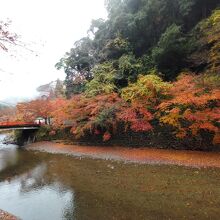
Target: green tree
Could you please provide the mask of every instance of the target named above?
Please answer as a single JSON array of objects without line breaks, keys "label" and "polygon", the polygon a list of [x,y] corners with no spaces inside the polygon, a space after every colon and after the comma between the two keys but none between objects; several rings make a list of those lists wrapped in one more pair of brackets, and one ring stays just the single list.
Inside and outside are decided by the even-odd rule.
[{"label": "green tree", "polygon": [[65,96],[65,90],[64,86],[63,81],[62,81],[59,79],[56,80],[56,85],[54,90],[54,94],[56,98],[64,98]]},{"label": "green tree", "polygon": [[86,84],[85,92],[87,96],[91,97],[94,96],[101,94],[108,94],[112,93],[117,90],[117,88],[114,83],[115,77],[117,71],[114,68],[112,63],[110,62],[105,62],[105,63],[95,66],[92,71],[93,71],[94,76],[93,80],[92,80]]},{"label": "green tree", "polygon": [[197,43],[196,48],[189,58],[191,62],[192,70],[197,70],[197,72],[205,72],[210,74],[219,75],[220,67],[220,52],[219,54],[220,48],[220,10],[215,10],[210,17],[204,20],[197,25],[192,32],[192,37]]},{"label": "green tree", "polygon": [[[61,60],[57,65],[58,68],[64,67],[66,75],[65,85],[67,93],[71,96],[71,94],[83,92],[85,87],[85,81],[90,82],[93,78],[93,72],[91,71],[95,65],[101,64],[107,62],[112,62],[117,71],[116,78],[116,85],[120,88],[126,86],[129,80],[135,81],[137,75],[150,70],[156,66],[158,70],[165,74],[165,80],[174,80],[180,70],[184,69],[189,65],[186,58],[188,54],[195,47],[194,43],[188,36],[197,23],[211,14],[212,10],[219,6],[219,0],[124,0],[106,0],[106,6],[108,13],[108,18],[105,20],[101,19],[93,20],[88,32],[90,37],[86,37],[75,43],[74,47]],[[74,83],[76,76],[81,79],[78,85]]]},{"label": "green tree", "polygon": [[119,88],[124,87],[128,85],[128,82],[135,82],[137,78],[137,76],[140,71],[142,67],[142,64],[136,59],[134,55],[130,53],[131,54],[126,54],[122,55],[118,61],[118,70],[116,78],[116,83]]},{"label": "green tree", "polygon": [[[89,81],[93,78],[91,70],[93,68],[95,61],[94,51],[93,48],[92,41],[90,38],[86,37],[78,41],[74,44],[75,47],[71,49],[69,53],[66,53],[65,57],[60,60],[55,66],[59,69],[63,68],[66,74],[66,76],[65,83],[67,96],[70,98],[71,94],[78,93],[78,91],[83,91],[84,84],[85,80]],[[78,88],[75,92],[75,88],[72,87],[75,86]]]},{"label": "green tree", "polygon": [[187,39],[184,35],[181,30],[181,27],[176,25],[177,24],[174,24],[167,28],[167,29],[160,39],[157,46],[153,49],[152,54],[155,63],[158,70],[159,71],[165,74],[165,79],[168,80],[174,79],[182,68],[186,65],[186,58],[189,52],[188,44],[187,43]]}]

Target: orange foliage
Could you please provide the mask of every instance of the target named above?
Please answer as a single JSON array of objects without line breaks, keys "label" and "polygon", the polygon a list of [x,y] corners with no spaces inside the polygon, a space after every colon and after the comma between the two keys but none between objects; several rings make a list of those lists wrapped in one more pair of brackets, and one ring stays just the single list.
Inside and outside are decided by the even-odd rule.
[{"label": "orange foliage", "polygon": [[112,135],[108,132],[105,132],[103,136],[103,141],[106,141],[110,140],[111,136]]},{"label": "orange foliage", "polygon": [[153,118],[152,114],[145,108],[141,106],[136,105],[132,105],[128,108],[126,108],[122,111],[121,111],[117,114],[118,118],[125,122],[130,124],[131,131],[132,130],[136,132],[148,131],[153,129],[153,128],[150,123],[150,122]]},{"label": "orange foliage", "polygon": [[11,107],[6,107],[8,108],[4,108],[0,109],[0,122],[10,121],[14,121],[16,116],[15,117],[16,113],[15,115],[16,111],[16,109]]},{"label": "orange foliage", "polygon": [[[147,132],[153,129],[151,121],[158,118],[160,123],[170,125],[176,129],[175,135],[179,138],[185,138],[190,135],[195,136],[200,134],[200,131],[206,131],[213,134],[213,143],[217,144],[220,143],[220,91],[218,87],[210,86],[206,83],[202,83],[202,77],[191,74],[183,74],[176,82],[167,84],[166,89],[161,91],[156,102],[148,102],[149,98],[148,96],[152,97],[152,93],[148,91],[152,88],[147,83],[147,90],[144,89],[145,84],[141,85],[141,89],[145,91],[141,96],[136,94],[136,98],[133,96],[137,90],[137,85],[131,85],[129,90],[124,90],[123,99],[116,93],[94,96],[96,97],[87,97],[82,94],[76,95],[69,100],[64,99],[44,100],[36,100],[25,103],[19,103],[17,106],[17,118],[23,121],[32,121],[37,117],[42,117],[46,119],[51,117],[53,130],[49,135],[54,135],[56,130],[68,127],[76,138],[84,137],[88,134],[98,135],[102,135],[103,141],[108,141],[117,131],[119,127],[123,126],[125,131],[130,130],[137,132]],[[154,84],[161,88],[161,81],[156,80]],[[135,99],[130,100],[131,96]]]},{"label": "orange foliage", "polygon": [[37,117],[41,117],[45,119],[47,119],[50,117],[52,108],[51,102],[48,100],[41,99],[37,99],[29,102],[25,102],[17,104],[16,109],[17,107],[17,119],[23,121],[34,121]]},{"label": "orange foliage", "polygon": [[123,100],[115,93],[109,95],[100,95],[95,97],[89,98],[82,95],[75,96],[70,100],[65,102],[64,106],[56,110],[52,113],[53,117],[53,122],[54,127],[71,127],[71,131],[77,138],[84,136],[88,132],[96,135],[103,134],[103,140],[106,141],[110,139],[112,135],[116,130],[119,124],[123,123],[126,129],[129,128],[134,131],[145,131],[150,130],[153,128],[148,121],[152,120],[152,115],[144,108],[140,106],[132,106],[128,103]]},{"label": "orange foliage", "polygon": [[62,128],[62,127],[64,123],[68,118],[68,114],[66,112],[65,108],[68,102],[68,100],[63,99],[59,98],[57,99],[53,99],[55,100],[50,101],[51,110],[51,114],[50,114],[52,118],[53,122],[53,127],[59,129],[57,128]]},{"label": "orange foliage", "polygon": [[186,137],[187,134],[198,135],[199,130],[205,130],[214,133],[215,136],[213,141],[216,145],[218,141],[218,136],[220,131],[219,127],[220,117],[220,90],[217,88],[209,89],[199,84],[199,77],[191,74],[184,74],[175,82],[170,90],[170,94],[171,98],[162,102],[158,107],[159,113],[160,123],[168,124],[177,128],[177,137],[182,138]]}]

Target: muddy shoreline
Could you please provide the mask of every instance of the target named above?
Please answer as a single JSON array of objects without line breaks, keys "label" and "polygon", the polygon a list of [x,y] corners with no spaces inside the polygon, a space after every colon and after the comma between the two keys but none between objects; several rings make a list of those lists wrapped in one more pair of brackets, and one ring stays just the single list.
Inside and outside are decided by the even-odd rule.
[{"label": "muddy shoreline", "polygon": [[39,151],[57,154],[64,154],[73,156],[81,158],[86,157],[96,159],[100,159],[127,162],[137,163],[144,164],[175,165],[191,167],[211,167],[220,168],[220,152],[206,152],[178,150],[150,149],[152,148],[128,148],[117,146],[119,147],[108,147],[86,146],[80,146],[61,143],[52,142],[46,141],[38,142],[24,146],[28,150]]}]

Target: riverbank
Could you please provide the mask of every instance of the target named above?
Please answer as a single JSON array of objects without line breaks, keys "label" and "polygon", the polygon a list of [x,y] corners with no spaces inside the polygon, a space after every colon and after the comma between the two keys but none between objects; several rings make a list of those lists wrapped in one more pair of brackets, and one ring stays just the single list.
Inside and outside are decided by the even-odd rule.
[{"label": "riverbank", "polygon": [[2,210],[0,210],[0,220],[18,220],[20,219]]},{"label": "riverbank", "polygon": [[[83,147],[67,145],[50,142],[38,143],[29,146],[27,149],[10,145],[0,145],[0,156],[2,159],[2,163],[0,175],[0,208],[14,214],[24,220],[39,219],[103,219],[107,220],[118,219],[147,219],[151,220],[162,219],[219,219],[220,212],[219,208],[220,200],[219,181],[220,183],[220,168],[195,168],[172,165],[148,165],[149,161],[144,161],[145,164],[137,163],[127,163],[122,156],[116,158],[120,151],[118,150],[123,150],[129,157],[126,161],[131,161],[131,153],[138,149],[103,147]],[[172,151],[166,151],[170,155]],[[46,151],[51,153],[41,152],[39,151]],[[133,153],[134,156],[138,153]]]},{"label": "riverbank", "polygon": [[65,154],[81,158],[83,157],[87,157],[95,159],[113,160],[120,161],[137,163],[148,164],[159,164],[176,165],[192,167],[215,167],[220,168],[220,152],[207,152],[176,150],[153,149],[149,148],[128,148],[117,146],[119,147],[107,147],[85,146],[80,146],[61,143],[45,141],[42,142],[37,142],[26,146],[26,150],[40,151],[57,154]]}]

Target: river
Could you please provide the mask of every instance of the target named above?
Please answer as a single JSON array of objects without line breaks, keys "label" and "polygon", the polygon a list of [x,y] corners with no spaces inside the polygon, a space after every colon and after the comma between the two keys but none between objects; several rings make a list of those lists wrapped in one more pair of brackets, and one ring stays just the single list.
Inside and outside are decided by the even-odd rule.
[{"label": "river", "polygon": [[82,220],[86,219],[91,220],[125,220],[178,219],[219,219],[220,213],[220,168],[197,168],[169,165],[129,163],[121,161],[117,161],[89,158],[75,157],[71,155],[57,154],[20,149],[15,145],[6,145],[1,143],[5,136],[0,134],[0,209],[7,211],[25,220],[59,220],[63,219],[68,220],[73,219]]}]

